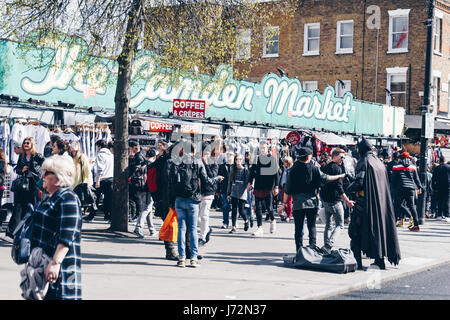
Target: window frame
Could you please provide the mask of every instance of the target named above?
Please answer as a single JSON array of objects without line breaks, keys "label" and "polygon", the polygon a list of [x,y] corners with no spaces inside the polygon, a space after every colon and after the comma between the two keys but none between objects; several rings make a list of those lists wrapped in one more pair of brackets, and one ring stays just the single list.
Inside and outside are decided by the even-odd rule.
[{"label": "window frame", "polygon": [[[443,16],[442,12],[438,11],[435,11],[435,17],[433,27],[433,50],[434,54],[441,56],[443,55],[442,51],[443,33]],[[436,33],[438,24],[439,24],[439,34]],[[437,41],[438,40],[439,45],[437,49],[436,47]]]},{"label": "window frame", "polygon": [[[305,23],[304,28],[304,39],[303,56],[316,56],[320,55],[320,22],[316,22],[318,23]],[[319,31],[318,41],[319,41],[318,45],[318,49],[315,51],[309,51],[308,48],[308,40],[310,40],[310,38],[308,38],[308,31],[309,27],[318,27]]]},{"label": "window frame", "polygon": [[[267,26],[269,27],[264,27],[263,46],[263,58],[268,58],[279,57],[280,47],[280,30],[279,26]],[[278,33],[278,38],[277,45],[278,49],[276,54],[267,54],[266,51],[266,34],[268,29],[277,29]]]},{"label": "window frame", "polygon": [[[336,54],[352,54],[354,53],[353,49],[354,31],[354,20],[342,20],[337,22],[336,41]],[[341,35],[341,24],[352,23],[352,35],[351,33],[352,40],[352,47],[350,48],[340,48],[341,38],[341,37],[345,36],[348,37],[348,35]]]},{"label": "window frame", "polygon": [[[302,84],[302,91],[305,92],[310,93],[314,92],[318,90],[318,81],[310,80],[306,81],[303,81]],[[305,84],[315,84],[316,88],[315,90],[311,91],[306,91],[305,88]]]},{"label": "window frame", "polygon": [[[405,96],[405,102],[404,100],[405,106],[403,107],[406,107],[407,101],[407,94],[408,90],[407,85],[407,77],[408,67],[396,67],[394,68],[386,68],[387,76],[387,87],[391,93],[391,94],[398,93],[402,93],[400,92],[393,92],[391,89],[391,76],[399,75],[404,76],[405,76],[405,92],[404,90]],[[386,104],[388,105],[392,105],[392,103],[390,95],[386,92]]]},{"label": "window frame", "polygon": [[345,89],[347,89],[347,85],[348,85],[350,89],[345,92],[344,94],[340,95],[338,95],[338,88],[340,88],[340,82],[337,80],[336,79],[335,86],[335,93],[336,97],[340,98],[344,97],[347,92],[350,92],[351,94],[351,80],[341,80],[343,81],[345,85]]},{"label": "window frame", "polygon": [[[399,9],[395,10],[390,10],[388,11],[389,17],[389,33],[388,37],[389,41],[388,45],[388,49],[387,54],[394,53],[405,53],[409,52],[409,21],[410,21],[409,17],[410,9]],[[406,48],[397,48],[397,49],[392,47],[393,43],[392,44],[393,38],[393,26],[394,26],[393,22],[394,18],[401,18],[406,16],[407,20],[407,31],[406,29],[407,37],[406,39],[407,43]]]}]

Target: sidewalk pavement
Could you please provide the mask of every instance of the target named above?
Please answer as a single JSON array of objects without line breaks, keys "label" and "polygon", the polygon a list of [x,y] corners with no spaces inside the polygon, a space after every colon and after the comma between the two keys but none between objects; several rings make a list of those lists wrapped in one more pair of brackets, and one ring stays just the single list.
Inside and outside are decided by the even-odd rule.
[{"label": "sidewalk pavement", "polygon": [[[156,236],[140,239],[133,233],[134,224],[130,222],[129,233],[109,232],[105,230],[110,226],[101,218],[90,223],[84,223],[82,230],[82,273],[83,299],[88,300],[274,300],[319,299],[356,289],[368,287],[378,290],[383,288],[382,282],[394,279],[418,272],[425,272],[429,268],[450,262],[450,223],[436,220],[426,220],[420,232],[411,232],[405,227],[397,229],[400,243],[402,257],[399,266],[395,267],[386,262],[388,269],[383,271],[371,269],[344,274],[338,274],[284,267],[282,256],[295,253],[294,232],[294,223],[278,222],[276,234],[269,234],[269,222],[264,222],[264,238],[255,238],[251,234],[255,227],[244,233],[242,219],[238,223],[238,230],[236,234],[228,234],[228,230],[220,229],[222,221],[220,212],[212,210],[210,222],[213,229],[210,242],[199,250],[204,257],[199,268],[178,268],[175,261],[166,260],[164,245]],[[19,272],[24,267],[15,265],[10,257],[10,244],[0,239],[0,300],[14,300],[21,299],[19,284],[20,279]],[[349,240],[347,226],[336,243],[336,247],[349,248]],[[324,224],[319,223],[317,229],[318,245],[322,247]],[[374,260],[364,259],[363,263],[367,268]],[[157,229],[163,223],[159,218],[155,218]],[[305,230],[304,246],[308,242]]]}]

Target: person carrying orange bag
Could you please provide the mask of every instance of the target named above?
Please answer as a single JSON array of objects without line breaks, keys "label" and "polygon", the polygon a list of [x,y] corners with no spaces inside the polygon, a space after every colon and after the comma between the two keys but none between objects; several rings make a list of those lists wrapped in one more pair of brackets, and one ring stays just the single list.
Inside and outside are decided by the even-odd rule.
[{"label": "person carrying orange bag", "polygon": [[162,226],[159,231],[159,239],[164,241],[177,242],[178,232],[178,223],[176,211],[174,209],[170,208]]}]

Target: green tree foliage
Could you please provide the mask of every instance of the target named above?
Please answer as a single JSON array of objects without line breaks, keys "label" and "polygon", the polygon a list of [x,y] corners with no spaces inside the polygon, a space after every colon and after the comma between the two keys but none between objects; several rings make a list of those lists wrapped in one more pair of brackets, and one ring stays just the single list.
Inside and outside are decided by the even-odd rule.
[{"label": "green tree foliage", "polygon": [[[115,161],[113,207],[112,230],[127,231],[128,199],[127,185],[128,149],[128,116],[131,81],[145,76],[146,72],[133,72],[132,65],[138,51],[142,49],[157,52],[161,61],[159,73],[167,71],[166,84],[176,85],[181,76],[187,73],[201,77],[201,73],[214,74],[217,67],[222,64],[232,64],[239,45],[238,36],[239,29],[250,29],[252,46],[262,43],[263,29],[270,24],[275,15],[279,19],[280,15],[292,15],[295,9],[302,4],[302,0],[270,1],[266,2],[247,0],[4,0],[0,5],[1,37],[19,42],[24,51],[33,50],[38,56],[39,65],[29,66],[35,68],[46,68],[52,59],[47,58],[53,53],[48,51],[48,47],[54,48],[82,43],[84,48],[77,57],[76,66],[81,71],[93,66],[97,63],[96,57],[108,58],[118,65],[116,77],[107,80],[116,83],[115,105],[116,109],[115,138]],[[248,70],[258,59],[253,59],[248,65]],[[244,74],[235,76],[243,78],[245,71],[239,70]]]}]

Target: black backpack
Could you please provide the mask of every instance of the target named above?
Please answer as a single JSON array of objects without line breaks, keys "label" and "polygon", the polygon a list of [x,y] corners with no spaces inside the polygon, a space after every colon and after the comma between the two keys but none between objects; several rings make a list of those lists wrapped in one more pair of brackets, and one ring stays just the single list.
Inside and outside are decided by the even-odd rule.
[{"label": "black backpack", "polygon": [[129,134],[134,135],[143,135],[144,133],[143,125],[142,124],[140,120],[132,120],[129,126]]},{"label": "black backpack", "polygon": [[182,163],[176,167],[175,165],[174,189],[177,195],[184,198],[191,198],[194,194],[199,193],[200,184],[199,186],[198,164],[193,163],[189,164]]},{"label": "black backpack", "polygon": [[136,169],[136,170],[131,177],[130,182],[132,186],[138,189],[142,190],[146,187],[147,183],[147,166],[145,165],[139,165]]}]

